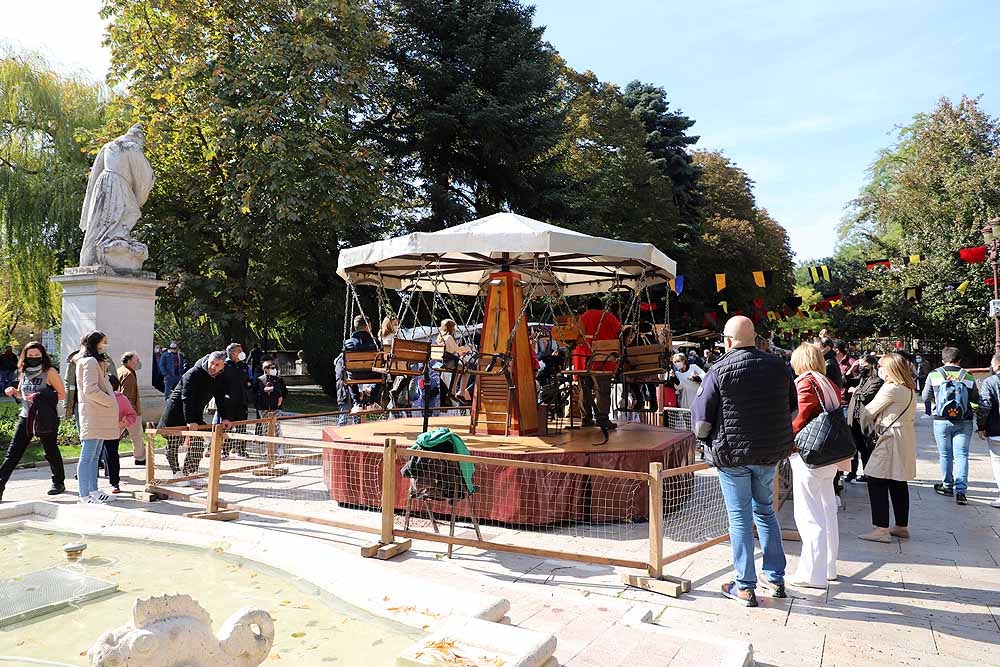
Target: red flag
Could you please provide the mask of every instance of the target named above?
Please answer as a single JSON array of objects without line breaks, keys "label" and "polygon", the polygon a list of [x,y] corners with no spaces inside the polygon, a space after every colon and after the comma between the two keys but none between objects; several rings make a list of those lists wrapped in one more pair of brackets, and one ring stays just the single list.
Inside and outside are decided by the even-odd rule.
[{"label": "red flag", "polygon": [[995,282],[994,278],[990,277],[984,279],[985,284],[988,286],[993,287],[995,283]]},{"label": "red flag", "polygon": [[977,247],[965,248],[958,250],[959,258],[968,263],[981,263],[986,261],[987,257],[987,246],[979,246]]},{"label": "red flag", "polygon": [[879,259],[875,260],[871,260],[866,262],[866,268],[869,270],[873,270],[878,267],[883,267],[887,269],[891,268],[891,261],[887,259]]},{"label": "red flag", "polygon": [[759,298],[758,299],[754,299],[753,302],[754,307],[758,309],[762,309],[764,305],[764,300]]}]

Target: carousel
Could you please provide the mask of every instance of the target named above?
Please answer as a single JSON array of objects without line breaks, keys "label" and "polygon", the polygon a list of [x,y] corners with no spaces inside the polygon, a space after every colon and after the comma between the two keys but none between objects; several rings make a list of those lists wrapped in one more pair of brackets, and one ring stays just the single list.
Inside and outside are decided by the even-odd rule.
[{"label": "carousel", "polygon": [[[344,352],[345,369],[365,378],[346,382],[378,383],[387,389],[403,380],[427,381],[435,371],[443,371],[442,395],[453,400],[451,409],[422,407],[386,420],[370,414],[361,423],[325,428],[327,440],[377,444],[394,437],[399,447],[411,446],[421,434],[444,426],[460,437],[473,455],[645,472],[653,461],[671,468],[694,463],[692,434],[663,427],[659,412],[619,405],[617,428],[581,427],[581,415],[588,412],[578,389],[580,382],[610,380],[620,393],[627,384],[658,391],[666,371],[671,347],[667,282],[676,276],[676,263],[652,245],[598,238],[509,213],[500,213],[437,232],[411,234],[341,251],[338,273],[347,282],[350,307],[345,324],[361,313],[375,326],[386,315],[399,322],[394,336],[378,350]],[[359,453],[335,452],[325,466],[332,500],[362,505],[377,504],[377,498],[365,498],[357,479],[373,462],[358,461]],[[625,335],[614,340],[591,340],[582,329],[570,300],[596,294],[614,303]],[[458,355],[446,353],[428,333],[440,313],[457,323],[466,340]],[[504,508],[483,508],[483,518],[525,520],[517,498],[506,498]],[[363,311],[365,301],[376,304],[377,318]],[[544,336],[546,350],[539,352],[538,336]],[[555,385],[555,391],[545,391],[547,381]],[[468,390],[467,403],[457,397]]]}]

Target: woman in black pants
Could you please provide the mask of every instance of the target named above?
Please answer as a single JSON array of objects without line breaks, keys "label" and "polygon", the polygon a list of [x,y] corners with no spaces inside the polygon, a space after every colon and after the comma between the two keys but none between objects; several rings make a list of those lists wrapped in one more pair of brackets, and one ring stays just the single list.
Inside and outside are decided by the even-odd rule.
[{"label": "woman in black pants", "polygon": [[872,439],[871,434],[862,428],[861,417],[862,408],[870,403],[875,397],[883,384],[883,380],[879,377],[876,366],[877,361],[874,355],[868,354],[859,360],[860,384],[850,389],[850,398],[846,415],[848,423],[851,428],[857,451],[852,461],[851,470],[845,481],[851,482],[856,479],[860,482],[866,481],[865,477],[858,478],[859,457],[862,464],[866,466],[872,446]]},{"label": "woman in black pants", "polygon": [[[875,443],[865,467],[871,506],[873,530],[859,537],[864,540],[888,543],[892,537],[908,538],[909,502],[907,482],[916,476],[916,441],[914,421],[916,396],[914,378],[904,357],[896,353],[882,356],[878,364],[878,371],[885,383],[871,402],[862,409],[862,426],[875,431]],[[889,518],[890,500],[896,525],[890,529]]]},{"label": "woman in black pants", "polygon": [[[5,388],[5,396],[15,398],[20,404],[19,420],[12,440],[0,469],[0,499],[2,499],[5,486],[26,450],[33,436],[37,435],[41,442],[52,473],[52,485],[47,495],[57,495],[65,490],[64,482],[65,476],[63,461],[57,445],[58,423],[57,406],[65,400],[66,392],[62,381],[43,345],[38,342],[29,342],[21,351],[18,362],[18,375],[17,386]],[[29,432],[29,414],[32,428]]]}]

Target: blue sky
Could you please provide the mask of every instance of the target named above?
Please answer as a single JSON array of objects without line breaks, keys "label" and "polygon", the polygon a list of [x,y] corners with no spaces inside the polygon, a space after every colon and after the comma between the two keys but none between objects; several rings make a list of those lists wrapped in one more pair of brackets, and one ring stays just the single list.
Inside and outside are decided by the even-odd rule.
[{"label": "blue sky", "polygon": [[932,2],[923,0],[818,2],[813,0],[759,2],[644,0],[538,0],[535,20],[546,27],[546,36],[573,68],[594,71],[600,78],[623,85],[634,78],[664,86],[672,103],[698,122],[691,131],[703,137],[697,146],[723,150],[755,179],[757,200],[788,230],[799,260],[830,254],[836,226],[847,204],[857,193],[878,150],[893,142],[893,128],[932,108],[940,96],[983,95],[982,105],[992,116],[1000,115],[1000,3],[992,0]]},{"label": "blue sky", "polygon": [[[592,69],[600,78],[622,84],[636,78],[664,86],[673,105],[694,118],[700,147],[722,149],[755,179],[758,202],[787,228],[799,260],[827,255],[833,248],[835,225],[859,189],[879,149],[893,142],[893,127],[907,123],[914,114],[931,110],[939,96],[981,95],[985,111],[1000,116],[1000,3],[993,0],[928,1],[924,0],[767,1],[763,2],[644,0],[537,0],[536,21],[546,27],[546,37],[576,70]],[[103,25],[97,14],[100,0],[0,0],[0,40],[46,53],[55,65],[103,79],[109,56],[101,46]]]}]

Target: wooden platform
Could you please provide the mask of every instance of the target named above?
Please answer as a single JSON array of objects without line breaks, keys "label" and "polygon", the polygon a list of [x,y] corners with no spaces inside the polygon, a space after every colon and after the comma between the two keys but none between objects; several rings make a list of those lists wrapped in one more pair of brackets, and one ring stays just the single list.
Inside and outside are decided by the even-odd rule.
[{"label": "wooden platform", "polygon": [[[518,455],[530,459],[533,455],[582,454],[656,451],[675,448],[678,444],[691,440],[691,433],[636,423],[620,423],[618,429],[610,432],[608,444],[596,446],[602,439],[601,430],[595,427],[566,430],[552,436],[516,436],[468,435],[469,417],[443,417],[432,417],[429,421],[430,430],[445,426],[460,435],[470,450],[481,455]],[[395,438],[400,448],[410,447],[422,431],[422,418],[405,418],[346,426],[327,427],[324,436],[330,440],[344,440],[381,445],[386,438]]]},{"label": "wooden platform", "polygon": [[[642,520],[648,515],[649,501],[645,483],[632,479],[508,467],[496,463],[475,465],[474,482],[478,489],[471,498],[480,519],[532,526],[558,524],[564,522]],[[596,446],[603,439],[599,428],[578,429],[549,436],[468,436],[468,417],[432,417],[429,428],[448,427],[461,436],[472,454],[497,459],[511,459],[541,463],[647,473],[654,461],[666,468],[681,467],[695,463],[694,434],[650,425],[623,423],[611,434],[608,444]],[[382,502],[379,485],[371,477],[381,470],[381,452],[324,449],[324,473],[332,501],[374,508]],[[399,448],[409,448],[421,432],[422,419],[410,418],[340,427],[331,426],[324,428],[324,440],[381,445],[386,438],[395,438]],[[410,480],[397,477],[395,507],[405,509]],[[450,510],[446,503],[431,501],[433,512],[443,515]]]}]

